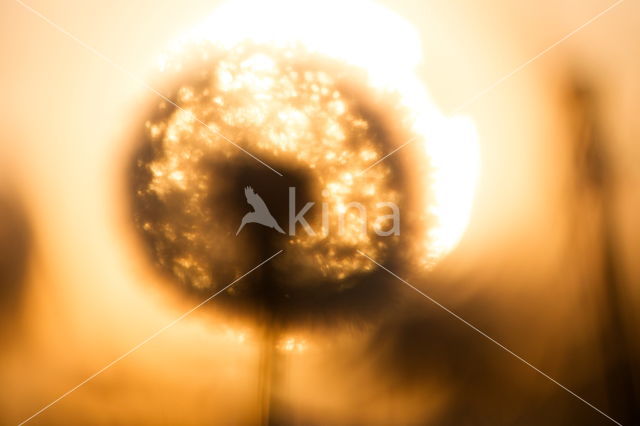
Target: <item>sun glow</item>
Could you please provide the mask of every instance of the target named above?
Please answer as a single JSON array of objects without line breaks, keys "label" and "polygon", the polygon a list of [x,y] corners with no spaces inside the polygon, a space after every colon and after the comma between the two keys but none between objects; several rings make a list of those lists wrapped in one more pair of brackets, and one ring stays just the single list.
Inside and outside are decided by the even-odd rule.
[{"label": "sun glow", "polygon": [[[425,229],[417,245],[416,258],[423,267],[430,267],[457,245],[469,221],[475,186],[479,171],[479,154],[475,127],[470,119],[463,117],[447,117],[436,107],[424,84],[414,73],[423,58],[417,30],[403,19],[387,9],[367,1],[333,1],[315,2],[278,0],[270,2],[250,1],[236,1],[225,3],[201,24],[173,42],[165,56],[160,57],[160,69],[165,70],[171,63],[170,58],[180,55],[185,46],[208,42],[230,49],[248,41],[283,48],[296,44],[303,45],[308,51],[341,61],[366,71],[372,85],[378,89],[399,94],[403,105],[410,113],[410,126],[413,133],[419,136],[412,144],[418,145],[417,150],[430,165],[431,172],[418,183],[430,196],[424,207],[425,214],[430,215],[435,223]],[[268,58],[256,57],[246,66],[268,68],[274,66]],[[266,93],[274,82],[266,79],[254,83],[265,86]],[[330,107],[338,111],[344,110],[344,104],[337,102]],[[294,121],[299,118],[282,116],[283,120]],[[219,76],[219,81],[226,82],[224,73]],[[397,141],[398,147],[408,141]],[[364,159],[368,152],[361,152]]]}]

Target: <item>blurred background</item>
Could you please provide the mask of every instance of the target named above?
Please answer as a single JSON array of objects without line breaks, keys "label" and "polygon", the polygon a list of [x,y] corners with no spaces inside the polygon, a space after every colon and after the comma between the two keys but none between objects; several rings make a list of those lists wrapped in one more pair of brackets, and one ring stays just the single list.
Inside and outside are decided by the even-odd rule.
[{"label": "blurred background", "polygon": [[[526,66],[517,68],[613,4],[607,1],[401,0],[378,2],[413,26],[419,36],[424,59],[416,71],[443,114],[464,114],[474,121],[478,136],[481,168],[467,230],[457,246],[432,271],[407,275],[411,283],[624,425],[640,424],[640,262],[640,166],[640,3],[626,0]],[[125,172],[151,93],[119,69],[71,39],[14,0],[0,3],[0,232],[0,423],[18,424],[190,308],[194,302],[169,289],[144,255],[126,200]],[[229,318],[211,302],[30,421],[35,424],[406,424],[463,425],[614,424],[610,420],[398,281],[399,299],[367,320],[293,327],[273,338],[274,348],[264,348],[268,325]],[[214,11],[217,1],[31,1],[27,4],[131,74],[146,77],[156,55],[174,38]],[[485,89],[518,68],[517,72],[484,94]]]}]

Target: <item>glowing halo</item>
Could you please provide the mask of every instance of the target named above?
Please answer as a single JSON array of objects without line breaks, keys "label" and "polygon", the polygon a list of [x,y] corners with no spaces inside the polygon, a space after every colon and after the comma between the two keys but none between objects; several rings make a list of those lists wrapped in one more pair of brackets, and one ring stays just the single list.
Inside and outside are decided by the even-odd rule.
[{"label": "glowing halo", "polygon": [[[417,255],[422,265],[430,267],[457,245],[468,225],[480,164],[476,129],[471,119],[462,116],[445,117],[431,99],[423,82],[416,76],[415,71],[423,58],[417,30],[400,16],[381,6],[368,1],[358,0],[348,2],[332,0],[317,2],[290,0],[265,1],[228,1],[216,9],[207,19],[170,45],[167,55],[177,55],[186,45],[203,41],[212,41],[228,47],[247,40],[281,46],[300,42],[310,50],[366,70],[373,84],[382,89],[400,93],[402,102],[413,114],[413,132],[425,137],[418,142],[433,168],[433,176],[425,179],[423,186],[433,192],[435,200],[425,207],[436,219],[436,223],[427,231]],[[161,69],[167,64],[167,56],[161,56],[158,61]]]}]

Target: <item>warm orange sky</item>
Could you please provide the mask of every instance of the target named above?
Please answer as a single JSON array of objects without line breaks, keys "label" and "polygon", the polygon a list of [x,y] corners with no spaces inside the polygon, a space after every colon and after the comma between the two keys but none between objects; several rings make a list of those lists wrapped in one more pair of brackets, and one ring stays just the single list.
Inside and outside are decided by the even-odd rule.
[{"label": "warm orange sky", "polygon": [[[130,78],[130,74],[146,80],[159,51],[215,8],[217,1],[24,1],[109,60],[105,61],[12,0],[0,3],[0,178],[21,197],[29,221],[33,241],[17,329],[0,358],[0,423],[15,423],[22,420],[188,309],[193,302],[175,295],[151,266],[132,227],[125,199],[125,169],[148,103],[155,95]],[[463,310],[479,298],[492,306],[467,312],[479,323],[532,362],[578,386],[603,379],[595,334],[597,289],[588,278],[596,266],[590,238],[590,195],[575,194],[571,145],[576,123],[570,109],[570,85],[576,78],[586,82],[598,95],[599,119],[616,177],[614,202],[625,297],[630,306],[640,307],[639,225],[640,141],[640,3],[627,0],[490,91],[462,113],[471,118],[477,128],[482,168],[468,229],[460,244],[423,283],[447,305]],[[124,423],[256,422],[261,413],[257,392],[262,326],[223,318],[214,305],[199,312],[41,415],[41,424]],[[443,1],[380,1],[414,27],[420,38],[424,60],[416,71],[445,115],[611,5],[609,1]],[[297,330],[293,338],[305,340],[306,352],[287,354],[285,384],[278,391],[303,414],[369,424],[432,418],[456,403],[454,385],[433,381],[416,390],[406,386],[395,399],[388,396],[384,374],[371,360],[353,372],[352,358],[365,353],[376,331],[346,327],[336,330]],[[533,394],[559,398],[558,389],[539,383],[509,363],[507,370],[534,388]],[[595,390],[591,396],[606,407],[607,399]],[[638,319],[631,314],[625,320],[637,330]]]}]

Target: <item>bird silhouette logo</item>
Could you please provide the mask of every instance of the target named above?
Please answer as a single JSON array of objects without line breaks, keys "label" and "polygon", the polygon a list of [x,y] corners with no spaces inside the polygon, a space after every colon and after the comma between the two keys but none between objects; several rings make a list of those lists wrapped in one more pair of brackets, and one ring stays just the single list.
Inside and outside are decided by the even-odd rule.
[{"label": "bird silhouette logo", "polygon": [[248,213],[243,217],[240,225],[236,233],[236,237],[244,226],[249,223],[257,223],[274,229],[283,234],[285,233],[271,214],[262,198],[254,191],[252,187],[247,186],[244,190],[245,196],[249,205],[253,207],[254,211]]}]

